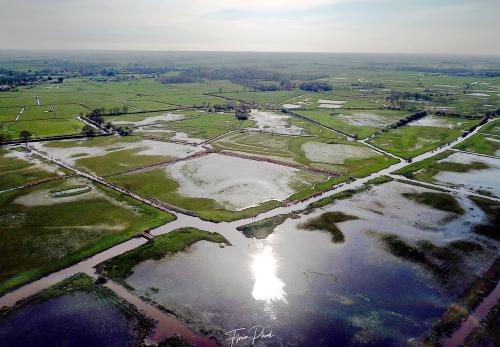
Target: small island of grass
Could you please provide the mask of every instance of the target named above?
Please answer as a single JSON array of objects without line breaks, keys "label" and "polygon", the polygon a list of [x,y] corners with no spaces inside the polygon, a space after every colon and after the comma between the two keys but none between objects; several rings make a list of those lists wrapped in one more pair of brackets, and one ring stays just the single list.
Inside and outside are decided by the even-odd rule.
[{"label": "small island of grass", "polygon": [[449,212],[461,215],[465,212],[456,198],[446,193],[438,192],[421,192],[417,193],[403,193],[402,195],[406,198],[414,201],[420,204],[426,205],[446,212]]},{"label": "small island of grass", "polygon": [[345,237],[341,230],[335,224],[351,220],[355,220],[359,218],[358,217],[345,214],[336,210],[335,212],[327,212],[317,217],[311,219],[299,225],[298,228],[306,230],[318,230],[327,232],[331,234],[331,239],[333,243],[341,243],[345,241]]}]

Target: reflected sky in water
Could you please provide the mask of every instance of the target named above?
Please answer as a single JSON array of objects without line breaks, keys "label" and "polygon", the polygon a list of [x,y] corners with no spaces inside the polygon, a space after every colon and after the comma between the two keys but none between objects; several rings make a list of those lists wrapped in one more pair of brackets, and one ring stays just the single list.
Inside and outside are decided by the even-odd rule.
[{"label": "reflected sky in water", "polygon": [[257,254],[253,255],[251,265],[252,273],[255,279],[254,286],[253,285],[252,295],[255,300],[269,301],[278,300],[282,301],[286,303],[286,294],[284,290],[285,283],[277,276],[277,262],[271,246],[264,246]]}]

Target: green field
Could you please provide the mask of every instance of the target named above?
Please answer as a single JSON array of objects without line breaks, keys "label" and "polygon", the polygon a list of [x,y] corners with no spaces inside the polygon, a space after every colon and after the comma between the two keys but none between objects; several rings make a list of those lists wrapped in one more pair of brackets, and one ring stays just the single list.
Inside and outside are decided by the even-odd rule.
[{"label": "green field", "polygon": [[[4,236],[0,241],[0,250],[3,255],[0,261],[0,294],[4,292],[49,273],[68,266],[126,240],[145,230],[172,221],[174,217],[103,187],[79,178],[56,181],[0,194],[0,228]],[[91,187],[90,191],[63,197],[55,197],[54,192],[74,188],[77,184]]]},{"label": "green field", "polygon": [[422,126],[403,126],[380,134],[370,140],[375,144],[375,145],[389,152],[406,159],[414,157],[434,149],[455,139],[462,135],[462,131],[454,129],[440,127]]},{"label": "green field", "polygon": [[500,150],[500,138],[493,136],[489,136],[485,134],[475,134],[470,138],[455,146],[456,149],[494,156],[499,156]]},{"label": "green field", "polygon": [[33,134],[33,138],[38,138],[62,135],[70,135],[79,134],[83,127],[83,123],[74,119],[47,119],[45,120],[22,121],[14,122],[4,122],[0,123],[0,134],[8,135],[12,139],[20,139],[19,133],[25,130],[30,132]]}]

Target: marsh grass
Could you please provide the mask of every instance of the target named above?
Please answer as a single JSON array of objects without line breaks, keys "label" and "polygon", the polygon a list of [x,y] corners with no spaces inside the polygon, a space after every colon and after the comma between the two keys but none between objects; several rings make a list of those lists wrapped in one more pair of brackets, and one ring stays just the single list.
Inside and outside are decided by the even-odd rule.
[{"label": "marsh grass", "polygon": [[275,229],[275,228],[283,223],[289,218],[296,218],[296,215],[292,214],[283,214],[268,218],[263,220],[241,226],[237,227],[237,230],[241,231],[246,237],[251,238],[264,239],[272,233]]},{"label": "marsh grass", "polygon": [[488,219],[487,223],[476,225],[473,230],[475,233],[483,235],[491,238],[496,240],[500,240],[500,203],[496,201],[485,198],[474,196],[468,196],[486,215]]},{"label": "marsh grass", "polygon": [[342,243],[345,241],[345,237],[341,230],[337,227],[336,223],[339,223],[347,221],[354,220],[358,219],[358,217],[345,214],[336,210],[335,212],[326,212],[317,217],[310,219],[307,221],[298,225],[299,230],[300,229],[313,231],[318,230],[328,232],[331,236],[331,241],[334,243]]},{"label": "marsh grass", "polygon": [[460,215],[464,214],[464,210],[456,198],[446,193],[438,192],[420,192],[416,193],[403,193],[402,195],[406,198],[414,201],[420,204],[426,205],[431,207],[437,209],[447,212],[456,213],[454,214]]},{"label": "marsh grass", "polygon": [[474,170],[482,170],[491,168],[487,163],[477,161],[467,164],[445,161],[454,152],[446,151],[433,157],[408,166],[397,171],[394,173],[397,174],[402,175],[410,179],[415,179],[426,182],[433,183],[438,181],[433,177],[443,171],[465,173]]}]

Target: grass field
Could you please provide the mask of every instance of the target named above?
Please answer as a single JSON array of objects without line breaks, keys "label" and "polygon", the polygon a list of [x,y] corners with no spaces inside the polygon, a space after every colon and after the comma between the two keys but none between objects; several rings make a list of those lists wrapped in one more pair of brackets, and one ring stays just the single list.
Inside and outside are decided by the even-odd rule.
[{"label": "grass field", "polygon": [[484,133],[490,135],[500,136],[500,119],[497,119],[493,121],[484,126],[480,131],[480,133]]},{"label": "grass field", "polygon": [[500,155],[500,138],[493,136],[489,136],[485,134],[475,134],[470,138],[455,146],[456,149],[489,155],[498,156]]},{"label": "grass field", "polygon": [[376,136],[371,141],[377,146],[389,152],[406,159],[411,158],[436,148],[459,137],[463,134],[460,130],[438,127],[412,126],[405,126],[393,129]]},{"label": "grass field", "polygon": [[26,130],[32,133],[34,138],[50,137],[50,136],[79,134],[84,124],[78,120],[72,119],[48,119],[44,120],[23,121],[13,122],[4,122],[0,123],[0,134],[8,135],[12,139],[20,139],[19,135],[21,131]]},{"label": "grass field", "polygon": [[[172,221],[174,217],[117,193],[109,189],[79,178],[62,180],[43,184],[30,188],[0,194],[0,228],[4,236],[0,241],[0,250],[3,255],[0,260],[0,293],[72,264],[130,238],[142,231]],[[69,189],[77,183],[92,187],[91,191],[76,195],[63,197],[54,197],[50,191]]]}]

